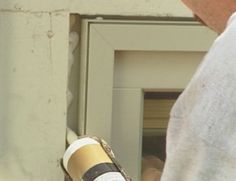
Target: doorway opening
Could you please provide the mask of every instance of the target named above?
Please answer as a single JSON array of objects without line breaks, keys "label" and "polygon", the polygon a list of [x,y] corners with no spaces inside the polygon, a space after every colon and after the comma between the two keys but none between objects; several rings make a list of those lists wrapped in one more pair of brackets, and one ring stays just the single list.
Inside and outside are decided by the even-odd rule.
[{"label": "doorway opening", "polygon": [[178,90],[172,91],[174,90],[169,90],[165,91],[145,92],[144,95],[144,112],[143,110],[144,116],[143,121],[142,154],[142,180],[145,180],[145,178],[156,177],[160,176],[163,170],[166,156],[166,132],[168,124],[169,118],[169,114],[172,107],[182,91]]}]

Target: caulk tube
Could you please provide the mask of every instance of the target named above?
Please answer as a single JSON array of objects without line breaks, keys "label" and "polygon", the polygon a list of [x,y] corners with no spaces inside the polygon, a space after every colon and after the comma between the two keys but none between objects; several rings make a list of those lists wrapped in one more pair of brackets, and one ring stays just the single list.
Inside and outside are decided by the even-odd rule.
[{"label": "caulk tube", "polygon": [[64,167],[74,181],[126,181],[126,180],[117,167],[110,158],[104,150],[101,145],[98,141],[90,137],[83,137],[75,141],[69,146],[64,155],[63,159],[63,163]]}]

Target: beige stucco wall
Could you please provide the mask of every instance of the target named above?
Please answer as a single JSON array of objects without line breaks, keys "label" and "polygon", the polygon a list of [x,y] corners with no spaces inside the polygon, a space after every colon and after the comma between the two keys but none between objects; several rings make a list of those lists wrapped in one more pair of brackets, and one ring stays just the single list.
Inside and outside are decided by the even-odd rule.
[{"label": "beige stucco wall", "polygon": [[137,16],[178,16],[182,17],[191,16],[191,12],[181,3],[181,0],[108,0],[110,1],[104,0],[55,0],[57,1],[49,0],[44,0],[40,1],[32,0],[0,0],[0,7],[1,11],[6,10],[31,12],[34,11],[46,11],[50,12],[63,10],[64,11],[69,11],[75,13],[95,15],[97,14],[112,15],[123,15],[128,16],[126,15]]},{"label": "beige stucco wall", "polygon": [[63,180],[63,175],[59,166],[59,160],[64,152],[65,144],[66,108],[67,49],[68,39],[68,13],[64,12],[50,13],[31,13],[6,11],[0,13],[0,98],[0,180],[9,181],[27,181],[31,180],[50,181]]},{"label": "beige stucco wall", "polygon": [[39,1],[33,0],[0,0],[0,111],[0,180],[9,181],[63,181],[63,176],[59,166],[59,160],[64,152],[65,144],[65,134],[67,107],[66,103],[68,47],[69,21],[69,12],[94,15],[94,14],[148,16],[191,16],[191,13],[187,10],[176,0],[112,0],[108,1],[102,0],[43,0]]},{"label": "beige stucco wall", "polygon": [[88,14],[92,15],[99,14],[110,15],[110,14],[114,15],[137,16],[168,16],[187,17],[192,16],[191,12],[181,3],[181,0],[108,0],[110,1],[104,0],[70,0],[69,4],[69,8],[71,12],[78,12],[81,14]]},{"label": "beige stucco wall", "polygon": [[19,11],[17,12],[22,11],[30,13],[31,12],[37,12],[41,11],[45,12],[49,12],[63,10],[68,10],[68,0],[55,0],[57,1],[49,0],[43,0],[39,1],[35,0],[0,0],[0,8],[2,12],[4,10]]}]

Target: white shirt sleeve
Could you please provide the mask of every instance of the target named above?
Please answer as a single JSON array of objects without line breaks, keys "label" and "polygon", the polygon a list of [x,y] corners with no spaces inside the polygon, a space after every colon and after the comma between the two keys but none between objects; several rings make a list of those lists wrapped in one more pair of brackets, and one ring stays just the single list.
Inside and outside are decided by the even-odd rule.
[{"label": "white shirt sleeve", "polygon": [[164,172],[161,181],[235,181],[236,175],[235,168],[236,170],[236,13],[230,19],[226,30],[217,38],[187,87],[174,106],[171,112],[171,116],[167,136],[167,157]]}]

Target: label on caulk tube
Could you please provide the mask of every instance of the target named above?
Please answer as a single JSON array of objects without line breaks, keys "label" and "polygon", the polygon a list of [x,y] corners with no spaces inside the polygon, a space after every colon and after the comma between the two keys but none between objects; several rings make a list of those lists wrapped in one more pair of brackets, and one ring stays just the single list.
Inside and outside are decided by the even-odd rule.
[{"label": "label on caulk tube", "polygon": [[84,137],[75,141],[69,146],[64,155],[63,160],[63,164],[65,168],[74,181],[81,181],[79,180],[88,181],[126,181],[125,177],[122,174],[118,168],[113,162],[112,160],[104,150],[100,143],[96,140],[90,137]]},{"label": "label on caulk tube", "polygon": [[108,172],[110,173],[105,173],[102,175],[96,178],[94,181],[126,181],[122,175],[120,174],[122,173],[116,172]]}]

